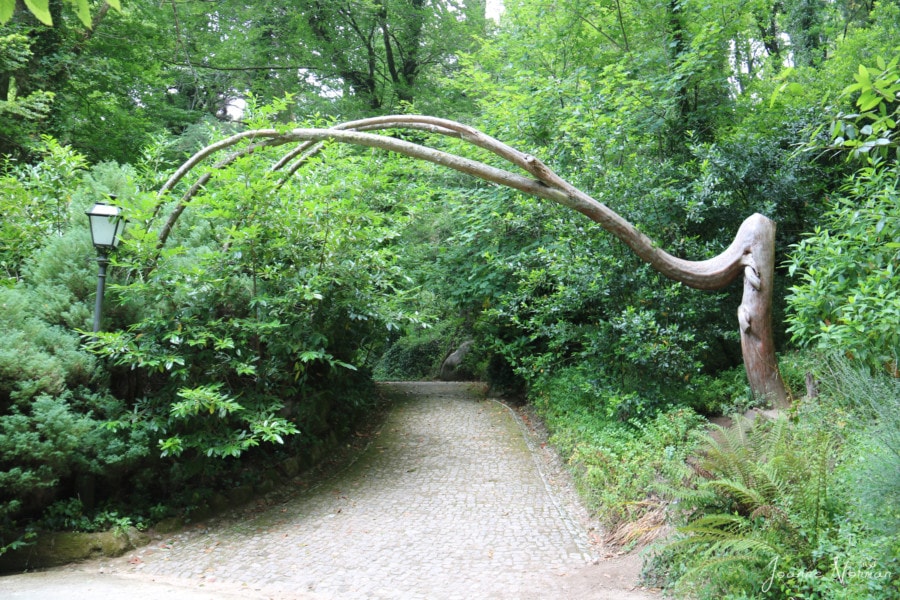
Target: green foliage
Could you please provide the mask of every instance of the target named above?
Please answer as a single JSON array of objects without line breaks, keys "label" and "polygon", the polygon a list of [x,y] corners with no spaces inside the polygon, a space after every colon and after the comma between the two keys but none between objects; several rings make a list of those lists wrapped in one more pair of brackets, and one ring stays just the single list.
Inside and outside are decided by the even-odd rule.
[{"label": "green foliage", "polygon": [[860,64],[854,76],[855,83],[848,86],[842,92],[843,98],[852,98],[856,112],[849,114],[838,114],[833,120],[831,134],[833,146],[846,151],[849,158],[871,157],[895,161],[900,160],[900,143],[897,139],[900,110],[900,55],[887,62],[878,55],[875,68]]},{"label": "green foliage", "polygon": [[[148,141],[161,133],[178,137],[203,120],[229,122],[242,119],[241,108],[251,93],[265,104],[288,93],[295,96],[285,121],[318,112],[353,116],[384,112],[414,112],[446,113],[468,105],[465,99],[438,82],[457,70],[457,53],[471,49],[486,32],[483,0],[444,0],[434,3],[399,1],[355,2],[343,8],[311,1],[252,4],[229,0],[218,3],[213,21],[208,6],[189,3],[178,7],[137,2],[103,2],[88,11],[89,0],[29,0],[24,5],[4,0],[0,2],[0,40],[9,32],[31,38],[33,54],[26,68],[16,70],[13,87],[20,90],[16,108],[25,111],[25,98],[31,98],[31,109],[43,108],[40,131],[75,144],[94,161],[111,159],[134,164]],[[2,119],[0,129],[19,132],[14,138],[0,138],[0,153],[30,158],[33,128]],[[7,101],[7,82],[0,65],[0,102]]]},{"label": "green foliage", "polygon": [[33,165],[17,165],[10,161],[0,164],[0,213],[4,214],[0,225],[0,285],[11,285],[22,278],[22,269],[27,259],[44,244],[67,231],[69,227],[69,217],[73,201],[73,190],[79,185],[86,168],[86,158],[70,148],[60,145],[55,139],[44,137],[41,145],[42,161]]},{"label": "green foliage", "polygon": [[115,511],[102,510],[91,516],[82,502],[79,498],[70,498],[66,500],[57,501],[47,509],[40,523],[42,527],[52,531],[71,531],[92,532],[103,531],[111,529],[123,530],[133,526],[142,529],[145,525],[142,521],[134,522],[129,516],[121,516]]},{"label": "green foliage", "polygon": [[812,404],[800,405],[792,420],[757,421],[752,424],[740,417],[732,428],[714,427],[699,454],[691,462],[694,486],[669,487],[669,497],[678,500],[679,536],[659,547],[645,568],[677,594],[701,598],[784,598],[807,597],[840,598],[891,598],[896,592],[900,563],[895,535],[898,525],[896,473],[898,465],[896,430],[897,381],[883,375],[876,376],[844,360],[818,362],[823,394]]},{"label": "green foliage", "polygon": [[[502,140],[535,154],[568,180],[637,225],[668,252],[694,260],[715,255],[728,245],[742,220],[756,211],[779,220],[778,252],[783,252],[818,209],[816,197],[825,179],[820,169],[793,155],[793,144],[815,113],[787,102],[766,114],[758,99],[772,83],[764,76],[779,71],[775,46],[770,60],[758,56],[758,8],[735,4],[630,6],[607,12],[601,6],[520,2],[507,7],[504,32],[462,61],[468,77],[454,82],[480,103],[482,127]],[[740,350],[733,312],[740,291],[734,287],[714,294],[689,290],[660,277],[592,223],[570,211],[502,192],[475,195],[479,204],[467,204],[452,241],[466,244],[470,259],[451,266],[478,319],[479,347],[491,349],[529,386],[543,373],[577,364],[588,365],[623,396],[635,397],[626,416],[652,412],[676,395],[691,397],[690,381],[740,364]],[[721,9],[735,16],[726,26],[710,16]],[[780,299],[776,296],[776,334],[782,334]],[[779,271],[777,290],[786,285]]]},{"label": "green foliage", "polygon": [[[836,349],[876,370],[884,369],[896,375],[900,345],[900,298],[896,291],[900,282],[896,270],[900,255],[900,195],[898,189],[900,162],[895,152],[898,111],[900,104],[900,73],[897,59],[887,62],[879,56],[875,59],[876,67],[859,66],[852,76],[855,82],[845,88],[838,99],[839,105],[852,104],[856,111],[849,115],[838,109],[832,120],[830,141],[822,141],[817,129],[808,145],[808,149],[819,149],[824,146],[844,152],[848,158],[864,158],[868,163],[848,177],[828,200],[827,209],[814,231],[794,246],[788,267],[796,282],[788,298],[790,331],[796,343],[830,353]],[[896,7],[879,7],[879,11],[897,15]],[[850,52],[856,47],[850,42]]]},{"label": "green foliage", "polygon": [[[691,379],[683,396],[683,401],[687,402],[702,414],[709,416],[718,415],[741,414],[752,408],[758,408],[761,399],[754,398],[748,385],[745,368],[741,365],[718,373],[714,375],[701,374]],[[793,386],[788,389],[798,389]]]},{"label": "green foliage", "polygon": [[[698,374],[711,349],[734,343],[734,335],[725,331],[721,296],[701,296],[677,284],[668,282],[577,215],[546,205],[521,200],[517,212],[493,213],[490,228],[507,232],[497,246],[482,253],[484,262],[496,273],[489,276],[506,287],[506,292],[492,291],[485,301],[490,305],[480,318],[493,321],[495,336],[489,345],[495,348],[527,384],[534,384],[541,375],[578,361],[596,370],[598,377],[635,399],[623,405],[623,419],[652,411],[665,402],[664,390],[685,383]],[[469,209],[473,215],[491,207]],[[468,281],[479,281],[473,272]]]},{"label": "green foliage", "polygon": [[63,491],[71,489],[78,477],[85,476],[109,477],[113,480],[130,469],[147,454],[147,438],[139,432],[132,432],[127,436],[118,435],[104,426],[107,419],[118,417],[119,406],[110,396],[90,394],[84,387],[53,394],[38,393],[27,402],[19,401],[0,415],[0,482],[3,492],[0,496],[0,546],[16,535],[16,522],[23,518],[34,518]]},{"label": "green foliage", "polygon": [[[244,415],[245,407],[221,391],[222,384],[211,384],[190,389],[185,388],[178,391],[178,396],[182,400],[171,405],[169,421],[161,429],[168,434],[176,434],[160,441],[161,456],[178,456],[187,449],[206,453],[206,457],[238,457],[244,452],[262,442],[283,444],[286,436],[299,433],[297,427],[283,418],[276,417],[273,412]],[[187,433],[178,435],[179,430]],[[210,424],[211,418],[216,423]]]},{"label": "green foliage", "polygon": [[121,419],[124,406],[105,390],[97,391],[102,371],[95,357],[84,350],[71,326],[82,326],[90,320],[85,279],[93,283],[95,275],[86,273],[89,261],[73,262],[73,256],[87,256],[90,243],[84,232],[71,232],[61,237],[54,238],[40,251],[30,257],[23,270],[27,283],[0,289],[0,467],[0,547],[5,547],[19,539],[17,522],[35,517],[58,496],[70,492],[79,477],[90,476],[117,478],[135,467],[147,454],[149,446],[145,431],[137,429],[117,433],[105,427],[108,421]]},{"label": "green foliage", "polygon": [[603,388],[585,369],[571,368],[546,377],[532,391],[534,405],[552,433],[551,441],[568,460],[583,495],[609,528],[637,519],[658,504],[654,502],[645,502],[648,490],[661,478],[674,477],[695,445],[692,432],[702,421],[692,410],[680,408],[661,411],[654,416],[623,422],[617,417],[631,398],[616,394],[615,388]]},{"label": "green foliage", "polygon": [[861,169],[844,187],[840,196],[834,198],[821,226],[795,246],[788,269],[798,279],[788,298],[790,331],[797,343],[827,352],[838,349],[876,370],[883,369],[896,374],[900,347],[900,274],[896,266],[900,263],[900,194],[898,186],[900,163],[891,165],[877,164]]},{"label": "green foliage", "polygon": [[0,135],[11,138],[25,138],[33,136],[38,124],[48,116],[54,97],[54,93],[41,90],[35,90],[22,97],[19,96],[16,80],[16,74],[27,67],[28,62],[33,55],[28,37],[17,33],[0,37],[0,75],[8,79],[5,99],[0,98]]},{"label": "green foliage", "polygon": [[95,367],[95,359],[79,348],[77,337],[62,329],[44,322],[32,312],[34,299],[25,290],[0,288],[0,300],[3,343],[0,347],[0,410],[7,408],[13,403],[28,402],[38,393],[59,394],[69,388],[75,388],[90,383]]},{"label": "green foliage", "polygon": [[[666,551],[690,558],[689,567],[678,579],[679,589],[711,597],[722,597],[728,594],[768,592],[765,582],[768,569],[809,572],[826,570],[829,565],[815,554],[820,538],[836,517],[837,507],[831,495],[831,469],[837,440],[832,432],[823,429],[813,437],[799,435],[785,419],[751,424],[739,417],[731,428],[715,427],[701,451],[702,457],[694,467],[701,479],[696,489],[675,494],[687,523],[678,529],[682,537],[668,544]],[[746,572],[740,577],[729,576],[737,566]]]},{"label": "green foliage", "polygon": [[[32,14],[45,25],[52,26],[53,20],[49,4],[49,0],[25,0],[25,5]],[[90,28],[92,24],[89,4],[88,0],[65,0],[66,4],[73,10],[79,19],[86,27]],[[15,0],[0,0],[0,24],[5,24],[12,16],[16,8],[16,4]],[[120,0],[106,0],[107,4],[116,10],[121,11]]]},{"label": "green foliage", "polygon": [[[102,334],[90,347],[120,368],[114,376],[139,387],[132,392],[136,418],[120,426],[148,428],[158,432],[161,455],[201,463],[203,457],[237,457],[259,444],[282,444],[300,432],[307,442],[347,429],[364,413],[367,403],[354,394],[341,397],[329,389],[338,381],[365,381],[370,354],[392,330],[419,323],[417,315],[406,312],[395,283],[400,277],[391,243],[407,218],[403,211],[392,212],[371,206],[361,195],[358,179],[376,173],[376,168],[348,154],[341,164],[302,172],[281,187],[274,176],[260,175],[273,158],[256,154],[221,171],[184,214],[152,272],[146,270],[147,258],[156,252],[154,236],[134,231],[131,254],[119,256],[131,273],[126,284],[110,288],[137,317],[123,329]],[[155,208],[138,203],[130,207],[134,220],[151,219]]]},{"label": "green foliage", "polygon": [[[179,106],[167,91],[173,78],[164,73],[165,67],[155,63],[153,52],[171,44],[173,25],[163,25],[173,12],[132,2],[122,11],[108,9],[117,8],[118,2],[108,3],[92,13],[86,11],[88,0],[73,0],[65,2],[37,2],[50,10],[41,14],[56,21],[56,27],[45,27],[22,4],[0,27],[0,36],[22,36],[28,38],[30,55],[6,76],[0,66],[0,99],[5,108],[29,115],[0,119],[0,154],[28,161],[36,161],[40,134],[51,135],[76,147],[93,160],[115,159],[124,162],[138,158],[140,148],[150,133],[162,130],[175,135],[200,115],[189,107]],[[76,5],[78,18],[88,23],[89,30],[67,17],[68,7]]]},{"label": "green foliage", "polygon": [[398,338],[392,343],[374,366],[373,375],[376,380],[391,381],[434,379],[439,375],[442,362],[458,343],[458,323],[448,320],[434,327],[418,329],[412,333]]},{"label": "green foliage", "polygon": [[884,373],[873,374],[866,368],[842,358],[830,358],[822,362],[821,385],[823,392],[843,409],[857,415],[860,430],[854,440],[856,461],[848,461],[844,475],[854,491],[853,500],[856,518],[867,527],[882,546],[883,559],[892,563],[895,569],[900,558],[895,542],[900,532],[900,432],[900,380]]}]

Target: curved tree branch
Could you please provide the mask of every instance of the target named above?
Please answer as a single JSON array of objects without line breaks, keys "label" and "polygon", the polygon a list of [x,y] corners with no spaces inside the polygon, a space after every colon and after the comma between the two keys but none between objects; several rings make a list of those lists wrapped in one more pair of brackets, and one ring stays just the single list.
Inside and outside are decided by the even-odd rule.
[{"label": "curved tree branch", "polygon": [[[652,240],[612,210],[562,179],[537,158],[517,150],[473,128],[450,120],[416,115],[395,115],[349,122],[327,129],[298,128],[287,131],[265,129],[242,132],[202,149],[181,166],[160,190],[155,216],[160,210],[163,197],[196,166],[213,154],[247,140],[262,139],[228,156],[213,167],[219,169],[261,148],[296,143],[297,147],[276,162],[271,171],[278,171],[289,164],[285,177],[290,176],[328,141],[386,150],[447,167],[475,177],[564,205],[585,215],[621,240],[643,260],[665,276],[697,289],[712,290],[722,288],[744,274],[744,294],[738,313],[744,360],[752,391],[780,407],[788,405],[788,394],[777,368],[771,324],[771,307],[774,272],[774,222],[759,214],[752,215],[743,222],[730,246],[718,256],[702,261],[688,261],[671,255],[655,245]],[[371,133],[377,129],[414,129],[460,139],[492,153],[524,171],[527,176],[447,152],[393,137]],[[198,178],[176,206],[158,235],[157,258],[177,220],[191,199],[211,177],[211,171]]]}]

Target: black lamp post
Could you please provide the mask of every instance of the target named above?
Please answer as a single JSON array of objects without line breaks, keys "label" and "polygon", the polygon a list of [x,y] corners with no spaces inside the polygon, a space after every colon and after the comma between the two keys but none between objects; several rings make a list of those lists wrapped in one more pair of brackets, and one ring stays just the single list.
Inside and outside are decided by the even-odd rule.
[{"label": "black lamp post", "polygon": [[[125,220],[121,214],[121,209],[117,206],[110,204],[98,202],[86,212],[89,219],[93,244],[98,252],[98,260],[99,270],[93,326],[93,333],[99,332],[103,298],[105,287],[106,270],[109,263],[108,254],[117,247],[125,226]],[[114,200],[116,196],[110,195],[110,199]]]}]

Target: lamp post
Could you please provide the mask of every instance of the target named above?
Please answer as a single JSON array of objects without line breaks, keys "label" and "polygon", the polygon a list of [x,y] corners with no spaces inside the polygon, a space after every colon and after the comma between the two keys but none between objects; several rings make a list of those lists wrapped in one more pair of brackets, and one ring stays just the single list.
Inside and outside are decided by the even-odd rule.
[{"label": "lamp post", "polygon": [[[125,226],[125,220],[121,215],[121,209],[115,205],[101,202],[97,202],[86,213],[89,219],[93,245],[97,249],[99,270],[93,325],[93,333],[99,332],[103,298],[105,287],[106,270],[109,263],[109,253],[117,247]],[[110,200],[115,200],[115,196],[109,195]]]}]

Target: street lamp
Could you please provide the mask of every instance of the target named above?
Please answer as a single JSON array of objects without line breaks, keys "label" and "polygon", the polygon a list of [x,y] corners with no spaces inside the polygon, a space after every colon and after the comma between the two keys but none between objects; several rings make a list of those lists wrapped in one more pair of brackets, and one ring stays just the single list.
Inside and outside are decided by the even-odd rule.
[{"label": "street lamp", "polygon": [[[93,326],[93,333],[99,332],[103,298],[105,287],[106,269],[109,263],[108,254],[117,247],[125,226],[125,220],[121,214],[121,209],[117,206],[107,203],[99,202],[85,212],[89,218],[92,241],[98,253],[97,261],[99,266],[97,290]],[[115,195],[109,195],[110,200],[115,200]]]}]

